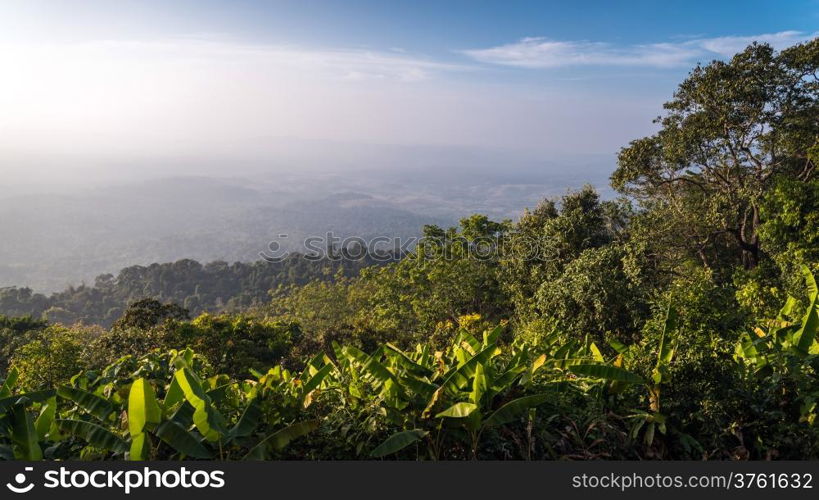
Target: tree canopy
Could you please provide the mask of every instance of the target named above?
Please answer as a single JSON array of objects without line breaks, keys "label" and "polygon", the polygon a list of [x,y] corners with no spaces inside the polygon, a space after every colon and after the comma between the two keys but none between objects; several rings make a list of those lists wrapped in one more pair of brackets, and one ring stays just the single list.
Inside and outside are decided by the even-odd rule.
[{"label": "tree canopy", "polygon": [[672,100],[665,104],[666,114],[656,120],[661,128],[656,134],[634,141],[620,152],[618,168],[611,177],[612,185],[621,192],[635,198],[655,215],[655,221],[662,220],[654,234],[671,247],[684,248],[689,255],[695,255],[709,268],[740,261],[747,270],[756,267],[763,257],[759,229],[764,220],[761,208],[765,195],[781,177],[808,183],[813,178],[819,146],[819,39],[778,52],[765,44],[753,44],[727,62],[717,61],[695,68],[679,86]]}]

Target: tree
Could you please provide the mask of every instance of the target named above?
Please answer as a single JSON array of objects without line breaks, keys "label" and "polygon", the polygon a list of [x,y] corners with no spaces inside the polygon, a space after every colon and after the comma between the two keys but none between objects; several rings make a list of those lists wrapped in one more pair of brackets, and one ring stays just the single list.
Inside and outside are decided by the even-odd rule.
[{"label": "tree", "polygon": [[189,314],[187,310],[176,304],[164,304],[154,299],[143,299],[132,303],[122,316],[114,323],[114,328],[121,329],[125,329],[131,327],[141,329],[146,329],[160,324],[168,320],[182,320],[189,319]]},{"label": "tree", "polygon": [[449,322],[456,323],[462,315],[478,314],[483,318],[494,320],[508,318],[511,313],[507,297],[501,288],[498,265],[503,241],[511,223],[490,221],[486,216],[477,214],[460,220],[460,228],[443,229],[437,226],[424,227],[423,239],[412,253],[399,262],[378,268],[364,270],[360,280],[372,293],[364,300],[361,314],[373,329],[385,333],[392,339],[405,343],[429,336],[439,324]]},{"label": "tree", "polygon": [[301,331],[297,324],[279,321],[262,320],[244,315],[212,315],[205,313],[188,323],[176,324],[168,324],[160,328],[173,330],[165,336],[177,342],[177,348],[190,347],[207,358],[216,371],[238,377],[247,376],[251,369],[264,370],[281,362],[284,357],[289,354],[294,344],[300,340]]},{"label": "tree", "polygon": [[13,318],[0,315],[0,373],[5,373],[8,368],[9,359],[18,348],[36,338],[49,325],[45,320],[38,320],[28,316]]},{"label": "tree", "polygon": [[[666,115],[656,120],[662,128],[654,135],[634,141],[620,152],[618,166],[611,179],[614,188],[639,200],[644,208],[661,213],[664,223],[658,227],[654,237],[663,240],[665,246],[682,248],[709,268],[740,261],[747,270],[756,267],[763,256],[759,236],[759,228],[763,221],[760,208],[763,197],[779,177],[784,176],[805,183],[814,176],[819,138],[819,38],[777,53],[767,44],[753,44],[727,62],[717,61],[695,68],[679,87],[672,100],[665,104]],[[718,257],[725,249],[733,262],[721,263]]]},{"label": "tree", "polygon": [[[601,201],[597,192],[589,185],[579,191],[566,194],[560,201],[559,205],[552,201],[544,201],[534,211],[525,213],[504,243],[504,252],[501,264],[504,288],[514,302],[516,315],[523,322],[537,318],[546,318],[565,327],[581,336],[590,331],[601,335],[607,331],[621,332],[633,326],[633,318],[625,311],[630,310],[637,294],[635,288],[639,282],[626,272],[629,250],[623,246],[628,238],[624,228],[630,215],[630,208],[618,201]],[[599,321],[605,315],[606,321]]]},{"label": "tree", "polygon": [[781,179],[767,195],[760,210],[765,221],[760,228],[760,235],[763,248],[779,265],[788,275],[798,275],[798,267],[803,264],[812,264],[819,263],[819,179],[815,179],[811,182],[802,182],[789,179]]},{"label": "tree", "polygon": [[647,298],[649,287],[631,274],[628,265],[629,249],[623,245],[612,244],[598,248],[589,248],[565,266],[564,271],[553,279],[544,281],[535,295],[535,302],[540,311],[564,331],[575,338],[583,338],[587,335],[598,342],[614,338],[620,341],[631,342],[637,340],[641,324],[648,315]]},{"label": "tree", "polygon": [[44,387],[53,387],[67,382],[69,378],[83,369],[83,352],[89,341],[101,333],[97,329],[81,327],[66,327],[58,325],[48,327],[33,340],[19,348],[14,354],[10,364],[19,371],[20,377],[19,382],[20,386],[29,389],[36,389]]}]

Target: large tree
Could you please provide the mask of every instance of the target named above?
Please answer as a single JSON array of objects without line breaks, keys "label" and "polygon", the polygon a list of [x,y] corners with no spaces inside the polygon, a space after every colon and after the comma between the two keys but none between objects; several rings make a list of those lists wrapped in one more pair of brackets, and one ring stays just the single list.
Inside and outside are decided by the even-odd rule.
[{"label": "large tree", "polygon": [[782,177],[807,183],[815,173],[819,145],[819,38],[777,53],[767,44],[752,44],[729,61],[715,61],[695,68],[679,87],[672,100],[665,104],[666,114],[655,121],[661,126],[657,134],[634,141],[619,153],[619,165],[611,180],[616,189],[637,199],[653,215],[654,238],[665,248],[680,248],[709,268],[741,262],[747,270],[756,267],[762,257],[758,229],[762,223],[760,207],[766,192]]}]

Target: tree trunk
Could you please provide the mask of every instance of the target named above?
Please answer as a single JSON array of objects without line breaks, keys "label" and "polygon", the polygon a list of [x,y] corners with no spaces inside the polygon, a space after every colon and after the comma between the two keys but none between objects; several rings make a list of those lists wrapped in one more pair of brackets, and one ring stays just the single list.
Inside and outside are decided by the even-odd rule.
[{"label": "tree trunk", "polygon": [[736,235],[738,239],[742,252],[741,257],[743,266],[747,270],[754,269],[759,263],[760,253],[758,232],[758,228],[760,224],[759,211],[758,206],[754,203],[747,209],[740,226],[740,229]]}]

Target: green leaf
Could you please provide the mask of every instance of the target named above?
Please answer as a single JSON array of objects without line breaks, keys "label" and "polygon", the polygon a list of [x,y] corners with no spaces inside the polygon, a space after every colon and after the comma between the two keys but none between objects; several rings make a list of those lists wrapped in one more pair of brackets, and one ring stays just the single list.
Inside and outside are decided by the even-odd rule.
[{"label": "green leaf", "polygon": [[803,354],[808,354],[811,346],[812,346],[819,330],[819,312],[816,303],[811,303],[803,319],[799,329],[794,333],[793,342],[798,351]]},{"label": "green leaf", "polygon": [[507,403],[502,406],[488,417],[484,424],[487,427],[500,426],[515,420],[530,409],[538,406],[547,402],[555,397],[555,393],[541,393],[535,395],[527,396],[515,399]]},{"label": "green leaf", "polygon": [[137,436],[143,433],[146,424],[159,424],[161,421],[161,410],[159,406],[152,386],[141,377],[133,382],[129,393],[128,406],[128,417],[129,431],[131,436]]},{"label": "green leaf", "polygon": [[349,360],[364,364],[369,360],[370,356],[365,353],[359,349],[352,346],[345,346],[341,348],[343,353]]},{"label": "green leaf", "polygon": [[645,444],[649,446],[653,443],[655,431],[655,422],[651,422],[646,425],[646,431],[644,436],[644,440]]},{"label": "green leaf", "polygon": [[206,390],[206,394],[211,404],[217,404],[223,402],[227,399],[228,391],[232,386],[232,383],[228,383],[207,391]]},{"label": "green leaf", "polygon": [[307,394],[317,388],[327,376],[331,373],[334,368],[334,366],[330,364],[326,364],[320,369],[304,384],[303,389],[303,394]]},{"label": "green leaf", "polygon": [[436,415],[436,418],[464,418],[468,416],[478,409],[478,406],[473,403],[461,402],[453,405]]},{"label": "green leaf", "polygon": [[178,423],[184,427],[187,428],[193,425],[193,416],[196,410],[185,400],[176,410],[170,417],[170,419]]},{"label": "green leaf", "polygon": [[320,352],[314,356],[307,362],[305,370],[302,374],[302,378],[304,378],[305,374],[310,374],[314,373],[320,369],[325,363],[321,363],[324,359],[324,353]]},{"label": "green leaf", "polygon": [[56,416],[56,409],[57,403],[55,397],[52,397],[42,406],[40,414],[35,422],[35,428],[40,441],[45,439],[51,428]]},{"label": "green leaf", "polygon": [[3,383],[2,387],[0,387],[0,398],[4,398],[8,397],[12,395],[12,390],[16,383],[19,377],[19,373],[16,367],[11,367]]},{"label": "green leaf", "polygon": [[798,351],[803,355],[807,355],[819,332],[819,295],[817,294],[816,281],[808,268],[804,265],[802,271],[806,281],[806,285],[808,289],[810,300],[809,304],[799,329],[793,334],[793,343]]},{"label": "green leaf", "polygon": [[390,436],[370,453],[371,457],[378,458],[393,454],[422,439],[428,435],[428,432],[421,429],[412,429],[395,433]]},{"label": "green leaf", "polygon": [[784,321],[786,320],[793,319],[795,311],[799,304],[799,300],[789,294],[784,304],[778,314],[777,319]]},{"label": "green leaf", "polygon": [[415,362],[400,349],[392,344],[387,342],[384,347],[388,354],[393,355],[399,362],[403,366],[407,369],[421,374],[422,375],[430,375],[434,372],[428,368]]},{"label": "green leaf", "polygon": [[438,388],[437,386],[419,378],[416,378],[411,375],[405,377],[401,377],[400,379],[403,386],[409,389],[414,393],[425,399],[429,399],[431,396]]},{"label": "green leaf", "polygon": [[472,403],[479,405],[482,398],[488,389],[488,381],[482,364],[477,364],[473,380],[472,390],[470,394],[470,399]]},{"label": "green leaf", "polygon": [[62,398],[72,401],[92,415],[101,421],[105,421],[110,414],[114,411],[113,405],[108,401],[101,397],[84,390],[71,387],[66,386],[58,388],[57,393]]},{"label": "green leaf", "polygon": [[194,458],[203,459],[208,459],[212,458],[211,452],[191,433],[178,423],[171,420],[162,423],[155,431],[156,436],[175,450],[183,455]]},{"label": "green leaf", "polygon": [[615,339],[611,339],[607,341],[610,346],[619,354],[623,354],[628,351],[628,346],[622,343]]},{"label": "green leaf", "polygon": [[475,337],[465,330],[461,329],[459,333],[459,339],[457,344],[461,345],[465,343],[469,347],[468,351],[472,354],[476,353],[478,351],[482,348],[482,343],[478,341]]},{"label": "green leaf", "polygon": [[6,411],[9,408],[17,404],[26,405],[36,402],[44,402],[56,395],[54,390],[43,390],[41,391],[36,391],[18,395],[11,396],[6,398],[0,399],[0,412]]},{"label": "green leaf", "polygon": [[640,384],[644,383],[643,378],[625,369],[609,365],[599,364],[577,364],[569,366],[569,370],[573,373],[577,375],[633,384]]},{"label": "green leaf", "polygon": [[11,438],[13,445],[14,457],[19,460],[35,461],[43,459],[42,451],[38,443],[38,435],[30,415],[23,405],[17,405],[13,407],[11,414],[12,423],[11,428]]},{"label": "green leaf", "polygon": [[605,362],[604,358],[601,352],[597,346],[593,341],[589,346],[593,358],[596,362],[600,362],[601,363]]},{"label": "green leaf", "polygon": [[176,371],[174,378],[184,394],[186,399],[195,410],[193,416],[193,420],[194,424],[202,435],[209,441],[217,441],[225,432],[222,424],[224,420],[221,416],[211,404],[196,375],[189,368],[183,368]]},{"label": "green leaf", "polygon": [[207,396],[198,378],[189,368],[183,368],[176,371],[174,375],[174,379],[183,393],[188,402],[195,408],[198,406],[207,402]]},{"label": "green leaf", "polygon": [[149,459],[150,453],[150,441],[147,433],[142,432],[134,436],[132,434],[132,438],[130,447],[129,460],[140,461]]},{"label": "green leaf", "polygon": [[248,436],[256,429],[263,419],[263,415],[256,400],[252,400],[245,409],[241,416],[229,433],[231,437],[243,437]]},{"label": "green leaf", "polygon": [[184,401],[185,397],[184,393],[175,378],[173,378],[168,388],[162,405],[165,411],[170,411],[178,402]]},{"label": "green leaf", "polygon": [[497,349],[496,345],[491,345],[476,354],[455,370],[447,377],[442,386],[447,389],[456,389],[460,386],[465,385],[468,381],[469,377],[475,372],[475,369],[478,364],[484,364],[491,359],[494,355]]},{"label": "green leaf", "polygon": [[487,346],[496,344],[502,332],[504,327],[502,325],[498,325],[490,331],[485,331],[483,335],[483,346]]},{"label": "green leaf", "polygon": [[[352,348],[352,352],[358,351],[355,358],[360,362],[362,362],[362,370],[367,373],[380,382],[383,383],[389,380],[393,381],[396,385],[399,385],[398,381],[394,374],[391,371],[378,361],[377,356],[380,352],[378,351],[367,357],[366,360],[362,360],[358,353],[362,353],[356,349]],[[351,349],[349,346],[347,349]]]},{"label": "green leaf", "polygon": [[[502,392],[511,386],[516,380],[521,379],[521,383],[525,385],[531,382],[531,378],[534,371],[533,369],[530,373],[530,367],[523,364],[511,368],[501,375],[495,378],[492,382],[492,388],[495,393]],[[534,363],[531,368],[534,368]]]},{"label": "green leaf", "polygon": [[267,436],[250,450],[244,457],[245,460],[263,460],[267,458],[267,452],[268,448],[272,448],[276,450],[282,450],[293,440],[309,433],[318,428],[320,421],[316,420],[297,422],[286,427]]},{"label": "green leaf", "polygon": [[819,288],[815,279],[815,278],[807,265],[802,265],[800,270],[806,283],[806,287],[808,294],[808,299],[811,301],[815,301],[819,295]]},{"label": "green leaf", "polygon": [[662,334],[660,339],[660,343],[658,351],[658,357],[657,366],[664,364],[670,363],[674,355],[674,347],[675,342],[669,337],[677,331],[677,310],[669,303],[667,310]]},{"label": "green leaf", "polygon": [[111,432],[101,426],[94,423],[80,420],[66,419],[61,419],[56,421],[60,429],[67,433],[82,439],[92,446],[118,453],[123,453],[129,450],[127,443]]}]

